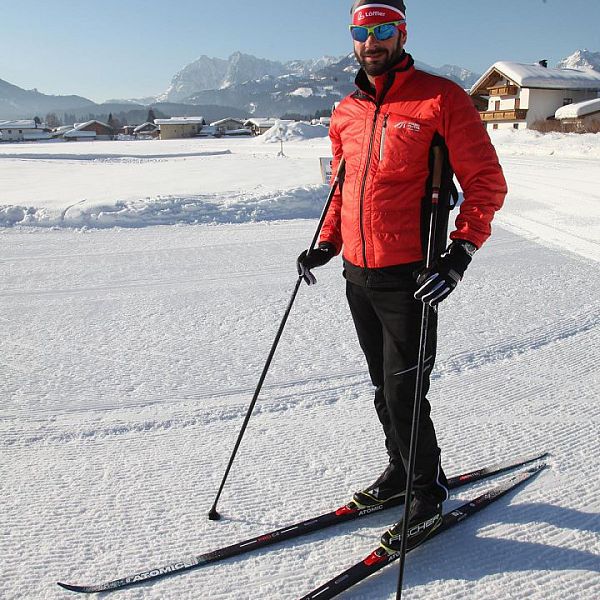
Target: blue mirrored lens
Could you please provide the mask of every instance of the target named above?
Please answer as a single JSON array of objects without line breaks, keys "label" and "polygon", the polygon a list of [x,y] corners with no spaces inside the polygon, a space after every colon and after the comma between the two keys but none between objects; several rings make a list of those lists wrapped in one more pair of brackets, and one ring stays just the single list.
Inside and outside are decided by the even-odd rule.
[{"label": "blue mirrored lens", "polygon": [[396,30],[396,26],[391,24],[384,24],[379,26],[374,29],[374,34],[377,40],[383,41],[392,38],[394,35]]},{"label": "blue mirrored lens", "polygon": [[365,43],[368,38],[368,30],[366,27],[356,26],[352,26],[351,29],[351,34],[353,39],[358,42]]}]

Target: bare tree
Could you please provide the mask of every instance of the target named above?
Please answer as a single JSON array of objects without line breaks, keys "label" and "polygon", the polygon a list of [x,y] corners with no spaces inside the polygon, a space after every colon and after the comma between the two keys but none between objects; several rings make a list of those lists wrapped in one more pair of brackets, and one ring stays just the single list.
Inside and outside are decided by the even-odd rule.
[{"label": "bare tree", "polygon": [[49,128],[55,128],[59,127],[63,124],[62,123],[55,113],[48,113],[45,117],[45,121]]}]

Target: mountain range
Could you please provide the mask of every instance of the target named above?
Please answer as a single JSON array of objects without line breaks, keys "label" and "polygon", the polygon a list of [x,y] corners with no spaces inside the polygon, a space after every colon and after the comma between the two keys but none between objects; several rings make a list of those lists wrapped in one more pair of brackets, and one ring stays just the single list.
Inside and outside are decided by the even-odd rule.
[{"label": "mountain range", "polygon": [[557,65],[558,68],[585,69],[592,69],[600,72],[600,52],[593,52],[585,49],[583,50],[578,50],[568,57],[560,61]]},{"label": "mountain range", "polygon": [[[281,62],[264,59],[237,52],[227,59],[213,58],[204,55],[186,66],[174,75],[168,88],[156,96],[136,99],[114,100],[99,104],[80,96],[54,96],[42,94],[35,89],[25,90],[0,79],[0,119],[31,118],[36,115],[43,117],[52,111],[61,117],[65,114],[76,119],[86,119],[96,115],[118,114],[131,116],[130,120],[142,121],[149,105],[164,115],[190,116],[200,114],[210,121],[229,116],[281,116],[287,113],[310,115],[329,108],[337,101],[354,89],[354,79],[358,66],[353,54],[340,57],[326,56],[318,59]],[[459,66],[447,65],[438,68],[416,61],[417,68],[452,79],[467,89],[478,79],[479,75]],[[600,52],[578,50],[558,63],[559,68],[591,68],[600,71]]]}]

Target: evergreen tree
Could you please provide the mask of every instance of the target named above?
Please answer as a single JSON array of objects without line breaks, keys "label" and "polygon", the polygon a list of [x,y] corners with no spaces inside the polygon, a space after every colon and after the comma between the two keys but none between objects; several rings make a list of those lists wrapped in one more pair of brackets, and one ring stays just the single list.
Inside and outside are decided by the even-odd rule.
[{"label": "evergreen tree", "polygon": [[148,122],[153,123],[156,118],[154,111],[152,107],[150,107],[147,115],[146,122]]},{"label": "evergreen tree", "polygon": [[331,109],[322,109],[315,112],[315,118],[318,119],[321,117],[331,117],[332,112]]},{"label": "evergreen tree", "polygon": [[117,132],[121,127],[121,123],[120,123],[118,118],[114,117],[113,117],[112,113],[109,113],[107,124],[112,128],[114,132]]}]

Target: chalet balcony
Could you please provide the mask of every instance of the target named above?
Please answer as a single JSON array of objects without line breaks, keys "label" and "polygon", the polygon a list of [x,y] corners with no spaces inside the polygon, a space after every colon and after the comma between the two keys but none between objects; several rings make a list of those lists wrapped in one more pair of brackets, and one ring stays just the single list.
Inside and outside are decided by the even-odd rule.
[{"label": "chalet balcony", "polygon": [[485,122],[494,121],[517,121],[526,119],[527,109],[510,109],[508,110],[499,110],[480,112],[481,119]]},{"label": "chalet balcony", "polygon": [[490,96],[517,96],[519,89],[517,86],[507,85],[502,86],[488,88],[488,92]]}]

